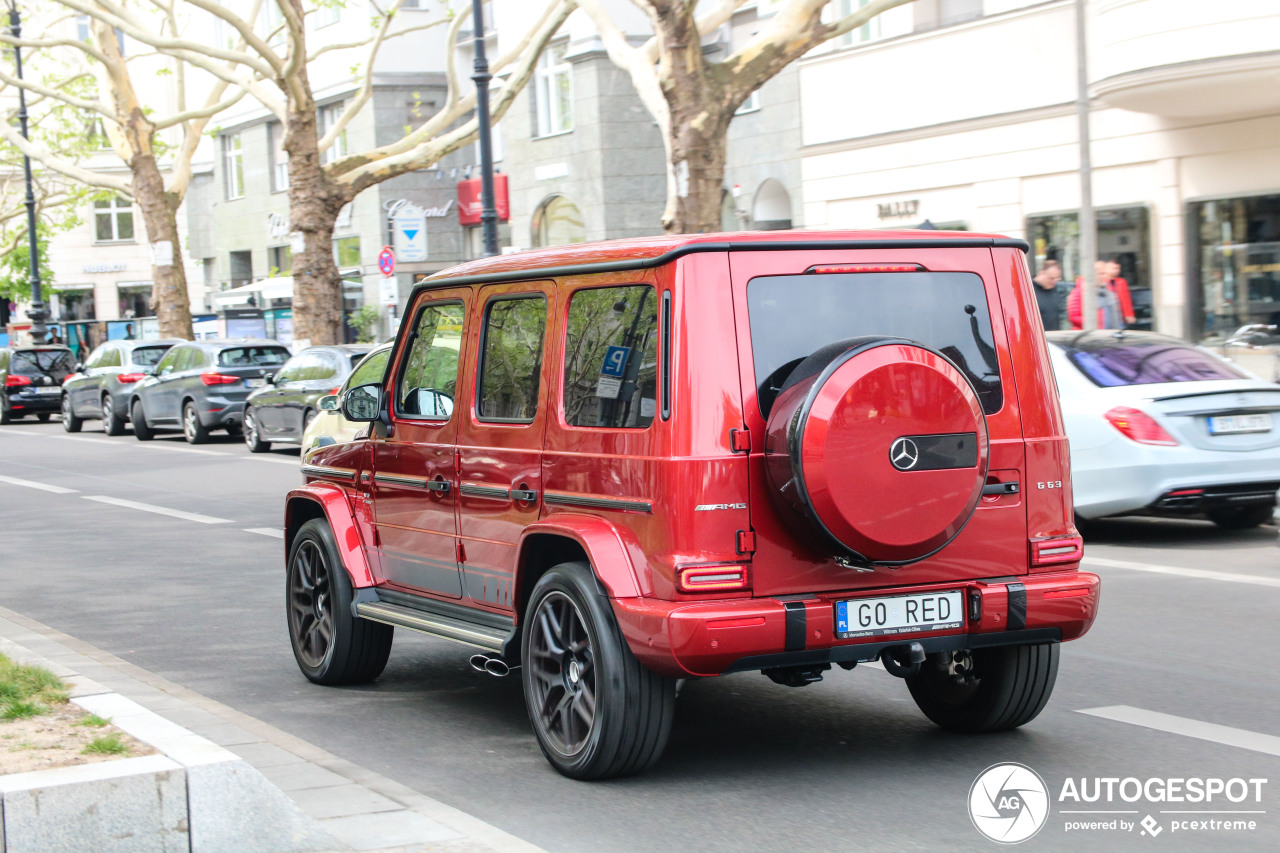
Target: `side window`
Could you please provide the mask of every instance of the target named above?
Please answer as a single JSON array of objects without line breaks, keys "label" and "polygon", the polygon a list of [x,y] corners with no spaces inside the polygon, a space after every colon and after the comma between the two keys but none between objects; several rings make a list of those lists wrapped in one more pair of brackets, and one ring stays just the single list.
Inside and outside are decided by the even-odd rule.
[{"label": "side window", "polygon": [[384,378],[390,355],[390,349],[384,349],[373,354],[363,361],[351,375],[345,384],[346,389],[379,382]]},{"label": "side window", "polygon": [[652,287],[645,285],[580,290],[573,295],[569,305],[566,337],[564,391],[564,415],[568,425],[583,427],[648,427],[653,421],[657,408],[657,299]]},{"label": "side window", "polygon": [[185,348],[175,348],[168,351],[158,364],[155,373],[159,376],[163,376],[173,372],[178,359]]},{"label": "side window", "polygon": [[545,298],[539,294],[531,297],[501,298],[491,301],[486,309],[477,399],[477,413],[482,420],[530,422],[536,416],[547,311]]},{"label": "side window", "polygon": [[461,302],[427,303],[419,314],[405,362],[400,374],[396,396],[396,413],[403,416],[441,420],[447,420],[452,414],[457,382],[462,335],[463,307]]},{"label": "side window", "polygon": [[94,351],[86,361],[84,365],[85,369],[90,369],[105,366],[108,353],[111,348],[107,346],[103,346]]},{"label": "side window", "polygon": [[309,380],[319,381],[332,378],[337,375],[339,369],[337,363],[332,355],[328,353],[320,353],[315,355],[315,362],[307,372],[305,377]]},{"label": "side window", "polygon": [[305,365],[308,356],[304,354],[291,358],[277,373],[275,379],[276,384],[298,380]]},{"label": "side window", "polygon": [[198,349],[192,348],[187,348],[181,354],[175,368],[176,371],[185,371],[194,369],[200,366],[202,361],[201,357],[202,353]]},{"label": "side window", "polygon": [[116,345],[103,350],[102,359],[98,366],[103,367],[118,367],[122,366],[122,358],[120,350]]}]

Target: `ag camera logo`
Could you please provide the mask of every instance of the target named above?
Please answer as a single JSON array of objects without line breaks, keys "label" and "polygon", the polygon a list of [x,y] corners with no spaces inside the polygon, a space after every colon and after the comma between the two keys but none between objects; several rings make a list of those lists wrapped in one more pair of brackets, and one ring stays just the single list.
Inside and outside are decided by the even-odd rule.
[{"label": "ag camera logo", "polygon": [[987,768],[975,780],[970,790],[968,802],[969,814],[976,829],[990,840],[1005,844],[1020,843],[1036,835],[1045,824],[1049,814],[1050,800],[1046,783],[1035,771],[1024,765],[1016,763],[1000,763]]}]

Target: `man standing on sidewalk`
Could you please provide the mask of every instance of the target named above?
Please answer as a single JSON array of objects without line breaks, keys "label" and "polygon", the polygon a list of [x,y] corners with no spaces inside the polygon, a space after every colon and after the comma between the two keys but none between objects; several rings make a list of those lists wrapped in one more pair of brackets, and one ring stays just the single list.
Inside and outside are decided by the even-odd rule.
[{"label": "man standing on sidewalk", "polygon": [[1057,260],[1049,258],[1045,260],[1034,278],[1036,299],[1043,326],[1046,331],[1055,331],[1061,329],[1066,297],[1064,291],[1058,285],[1062,278],[1061,268]]}]

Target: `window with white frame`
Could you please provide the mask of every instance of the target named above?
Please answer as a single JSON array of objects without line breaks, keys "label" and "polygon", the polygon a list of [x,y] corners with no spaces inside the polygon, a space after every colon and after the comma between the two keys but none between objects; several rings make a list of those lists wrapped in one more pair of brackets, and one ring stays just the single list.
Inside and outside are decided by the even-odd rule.
[{"label": "window with white frame", "polygon": [[[848,46],[865,43],[881,38],[881,20],[878,16],[871,19],[859,27],[841,36],[837,42],[842,46]],[[843,18],[868,5],[872,0],[836,0],[837,18]]]},{"label": "window with white frame", "polygon": [[735,112],[735,115],[740,115],[757,111],[761,108],[759,89],[756,89],[745,99]]},{"label": "window with white frame", "polygon": [[221,142],[225,198],[229,200],[241,198],[244,194],[244,181],[242,135],[238,133],[222,135]]},{"label": "window with white frame", "polygon": [[262,6],[258,19],[256,28],[259,36],[265,39],[269,44],[276,46],[284,43],[286,36],[283,13],[278,3],[273,0],[267,0]]},{"label": "window with white frame", "polygon": [[567,43],[547,47],[540,59],[535,78],[535,97],[537,121],[537,136],[547,136],[573,130],[573,107],[572,66],[566,61]]},{"label": "window with white frame", "polygon": [[320,28],[332,25],[337,23],[341,20],[342,8],[338,3],[333,0],[327,0],[327,2],[319,4],[311,16],[316,28]]},{"label": "window with white frame", "polygon": [[97,242],[129,242],[134,240],[133,208],[131,203],[117,196],[113,196],[108,199],[98,199],[94,203],[95,238]]},{"label": "window with white frame", "polygon": [[[338,102],[320,107],[318,111],[318,133],[323,138],[337,123],[345,110],[345,102]],[[322,155],[322,163],[328,164],[346,156],[348,152],[347,143],[347,133],[345,128]]]},{"label": "window with white frame", "polygon": [[271,171],[272,191],[278,192],[288,190],[289,182],[288,155],[283,146],[284,138],[284,125],[279,122],[272,122],[269,126],[271,161]]}]

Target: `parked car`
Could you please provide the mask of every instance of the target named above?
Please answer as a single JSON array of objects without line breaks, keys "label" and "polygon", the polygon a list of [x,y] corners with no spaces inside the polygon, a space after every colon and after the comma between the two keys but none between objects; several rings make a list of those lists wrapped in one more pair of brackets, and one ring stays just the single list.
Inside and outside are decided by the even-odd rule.
[{"label": "parked car", "polygon": [[1048,335],[1071,451],[1075,511],[1084,519],[1131,514],[1203,516],[1228,529],[1252,528],[1272,518],[1280,485],[1280,430],[1274,416],[1280,409],[1280,386],[1258,379],[1207,350],[1170,337],[1146,332],[1056,332]]},{"label": "parked car", "polygon": [[181,339],[162,339],[147,341],[123,340],[108,341],[95,348],[86,360],[63,384],[61,404],[62,422],[66,432],[79,432],[85,420],[102,419],[104,433],[114,436],[123,434],[128,417],[129,393],[133,385],[144,378],[148,369],[155,367],[166,352],[173,346],[185,342]]},{"label": "parked car", "polygon": [[352,441],[360,430],[369,428],[367,424],[350,422],[343,417],[339,407],[340,396],[351,387],[380,382],[386,371],[392,344],[386,343],[377,347],[364,356],[336,393],[321,397],[317,402],[317,414],[306,427],[302,440],[302,457],[305,462],[307,451],[317,446]]},{"label": "parked car", "polygon": [[1083,545],[1073,523],[1068,449],[1021,241],[964,232],[760,232],[656,238],[570,246],[479,260],[436,274],[414,288],[383,380],[352,387],[342,397],[343,416],[370,425],[369,438],[313,449],[302,469],[307,482],[286,498],[287,624],[298,667],[314,683],[343,684],[375,680],[388,660],[395,626],[455,640],[479,649],[471,664],[495,675],[518,671],[536,739],[555,770],[578,779],[636,773],[659,759],[671,730],[676,679],[755,670],[788,687],[811,684],[832,668],[876,660],[902,678],[923,713],[941,727],[970,733],[1013,729],[1035,718],[1053,690],[1061,642],[1084,635],[1095,618],[1100,579],[1078,569]]},{"label": "parked car", "polygon": [[53,413],[59,410],[62,381],[75,369],[75,360],[70,348],[58,345],[0,347],[0,380],[3,392],[0,396],[0,424],[6,424],[29,415],[34,415],[41,421],[48,421]]},{"label": "parked car", "polygon": [[272,340],[254,339],[187,341],[171,348],[130,392],[129,409],[135,436],[141,441],[152,440],[156,431],[180,429],[189,443],[198,444],[207,441],[211,430],[222,428],[235,437],[240,435],[245,400],[253,389],[265,386],[267,380],[290,356],[288,349]]},{"label": "parked car", "polygon": [[322,396],[336,394],[340,386],[356,365],[372,348],[372,344],[309,347],[290,359],[274,376],[267,376],[267,385],[250,393],[245,405],[243,427],[245,441],[250,451],[255,453],[269,450],[272,442],[300,444],[307,427],[319,411],[318,402]]}]

